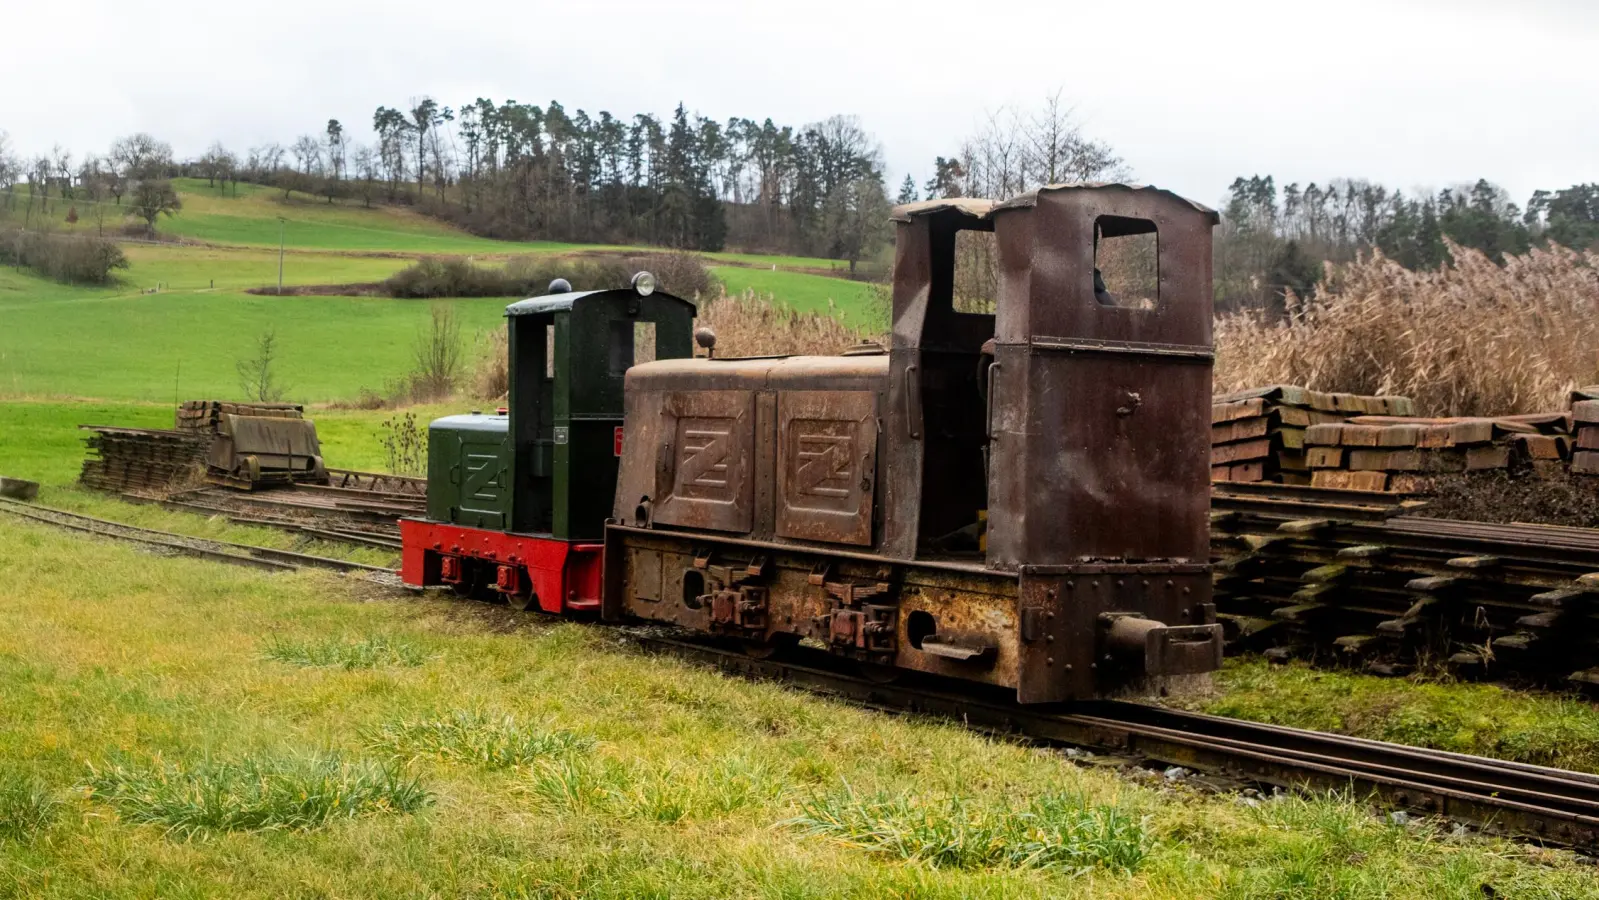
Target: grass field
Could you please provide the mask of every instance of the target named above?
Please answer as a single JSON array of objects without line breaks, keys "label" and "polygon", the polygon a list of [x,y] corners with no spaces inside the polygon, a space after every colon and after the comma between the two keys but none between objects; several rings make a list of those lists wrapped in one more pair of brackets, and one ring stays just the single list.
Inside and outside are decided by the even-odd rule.
[{"label": "grass field", "polygon": [[[159,557],[0,519],[0,573],[9,597],[0,610],[0,878],[8,897],[392,897],[1132,897],[1590,897],[1599,891],[1588,867],[1558,853],[1452,836],[1427,824],[1391,825],[1353,802],[1288,798],[1247,805],[1154,780],[1148,784],[957,728],[858,710],[770,685],[753,685],[621,648],[607,632],[316,574],[272,575]],[[80,565],[92,545],[99,564]]]},{"label": "grass field", "polygon": [[240,184],[236,197],[231,186],[225,194],[201,179],[178,179],[173,183],[185,205],[180,213],[159,223],[162,232],[211,243],[277,248],[280,238],[279,216],[283,218],[282,241],[288,247],[304,249],[456,255],[494,253],[563,251],[588,248],[560,242],[505,242],[472,236],[444,223],[399,207],[381,206],[366,209],[357,200],[334,203],[297,193],[285,201],[282,191],[259,185]]},{"label": "grass field", "polygon": [[[311,401],[356,397],[364,388],[379,392],[410,370],[416,336],[428,315],[429,303],[376,298],[260,296],[220,291],[168,291],[153,295],[101,292],[77,297],[50,296],[11,302],[0,309],[0,397],[78,397],[170,402],[174,397],[233,396],[239,392],[235,362],[250,357],[259,335],[271,328],[280,347],[279,372],[289,399]],[[440,300],[457,308],[466,335],[501,326],[505,299]],[[24,276],[0,277],[0,286]]]},{"label": "grass field", "polygon": [[[13,269],[0,269],[0,398],[90,398],[155,402],[183,395],[230,395],[238,391],[234,368],[269,326],[282,348],[280,366],[290,399],[308,402],[355,399],[364,390],[381,393],[410,369],[415,336],[429,314],[426,302],[344,297],[277,297],[245,294],[245,289],[275,286],[278,276],[278,215],[286,218],[283,281],[288,285],[369,283],[384,279],[423,254],[507,255],[605,249],[552,242],[512,243],[478,238],[407,210],[389,207],[366,209],[348,202],[329,204],[299,194],[286,203],[278,190],[240,184],[237,198],[195,179],[179,179],[184,210],[158,224],[160,230],[217,246],[126,244],[130,266],[117,286],[98,288],[66,286]],[[768,267],[827,268],[829,260],[722,253],[714,259],[766,266],[763,270],[723,264],[714,268],[734,292],[751,289],[798,309],[827,310],[832,299],[839,315],[859,324],[872,317],[866,284]],[[455,300],[467,334],[498,327],[506,299]]]}]

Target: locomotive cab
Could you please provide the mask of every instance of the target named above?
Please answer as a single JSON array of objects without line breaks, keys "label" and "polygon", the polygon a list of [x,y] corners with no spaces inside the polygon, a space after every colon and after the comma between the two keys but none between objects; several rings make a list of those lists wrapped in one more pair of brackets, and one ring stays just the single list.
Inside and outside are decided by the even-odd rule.
[{"label": "locomotive cab", "polygon": [[601,541],[624,439],[622,414],[624,373],[637,361],[691,356],[694,307],[689,301],[655,290],[653,276],[641,272],[627,289],[576,292],[558,278],[548,294],[511,304],[507,309],[509,388],[505,412],[449,416],[432,422],[429,429],[428,519],[402,520],[403,580],[416,586],[449,585],[464,593],[503,599],[520,608],[536,606],[550,613],[599,609]]}]

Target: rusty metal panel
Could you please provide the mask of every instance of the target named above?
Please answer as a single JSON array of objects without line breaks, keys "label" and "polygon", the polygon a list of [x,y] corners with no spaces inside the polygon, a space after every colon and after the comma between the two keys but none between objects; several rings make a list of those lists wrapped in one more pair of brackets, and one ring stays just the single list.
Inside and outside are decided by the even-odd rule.
[{"label": "rusty metal panel", "polygon": [[[1204,561],[1208,556],[1208,478],[1211,335],[1210,245],[1214,214],[1170,194],[1121,187],[1041,191],[1031,205],[1000,209],[993,214],[1001,259],[990,452],[989,563],[1001,568],[1067,564],[1096,559]],[[1144,309],[1108,303],[1096,293],[1096,224],[1103,220],[1126,234],[1146,234],[1152,226],[1157,237],[1158,300]]]},{"label": "rusty metal panel", "polygon": [[876,480],[877,437],[875,396],[871,392],[787,391],[778,398],[778,471],[777,535],[786,538],[858,545],[871,545],[873,499]]},{"label": "rusty metal panel", "polygon": [[749,391],[682,392],[663,394],[663,442],[656,448],[656,502],[652,519],[658,523],[686,527],[746,533],[751,530],[753,501],[754,393]]},{"label": "rusty metal panel", "polygon": [[[1022,571],[1020,610],[1021,642],[1017,701],[1024,703],[1054,702],[1108,696],[1129,691],[1153,689],[1142,658],[1125,659],[1112,654],[1110,638],[1116,614],[1137,614],[1163,626],[1209,626],[1211,582],[1207,564],[1180,564],[1108,562],[1069,566],[1026,568]],[[1211,657],[1219,657],[1220,629],[1214,632]]]}]

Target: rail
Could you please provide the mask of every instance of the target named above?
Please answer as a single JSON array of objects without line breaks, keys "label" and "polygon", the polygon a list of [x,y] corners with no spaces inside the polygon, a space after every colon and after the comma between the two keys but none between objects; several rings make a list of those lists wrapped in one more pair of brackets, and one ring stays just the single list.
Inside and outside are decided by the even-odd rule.
[{"label": "rail", "polygon": [[1121,702],[1101,701],[1059,709],[1042,709],[915,685],[885,684],[776,658],[760,659],[717,647],[637,632],[631,637],[643,647],[711,665],[734,674],[784,682],[879,709],[929,715],[1052,744],[1086,747],[1142,761],[1181,766],[1245,782],[1293,789],[1350,790],[1376,799],[1381,805],[1470,823],[1485,831],[1589,850],[1599,847],[1599,776],[1524,764]]},{"label": "rail", "polygon": [[271,570],[292,570],[302,568],[318,568],[341,572],[365,572],[393,574],[394,569],[294,552],[214,540],[135,526],[53,508],[0,498],[0,512],[45,524],[119,540],[160,547],[177,553],[231,564]]}]

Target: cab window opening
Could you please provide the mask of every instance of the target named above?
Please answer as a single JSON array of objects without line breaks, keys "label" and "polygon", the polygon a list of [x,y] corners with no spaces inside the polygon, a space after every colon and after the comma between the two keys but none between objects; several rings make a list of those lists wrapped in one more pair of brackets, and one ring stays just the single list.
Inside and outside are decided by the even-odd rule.
[{"label": "cab window opening", "polygon": [[1094,222],[1094,263],[1092,275],[1094,297],[1099,304],[1106,307],[1149,311],[1159,306],[1159,246],[1157,225],[1151,220],[1116,216],[1100,216]]},{"label": "cab window opening", "polygon": [[653,361],[656,357],[656,328],[654,322],[627,320],[611,322],[608,352],[609,374],[620,375],[633,365]]}]

